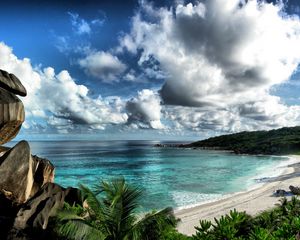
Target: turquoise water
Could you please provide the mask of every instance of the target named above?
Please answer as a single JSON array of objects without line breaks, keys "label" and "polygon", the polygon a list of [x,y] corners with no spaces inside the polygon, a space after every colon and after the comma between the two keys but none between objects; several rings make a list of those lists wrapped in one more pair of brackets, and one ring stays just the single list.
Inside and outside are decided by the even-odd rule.
[{"label": "turquoise water", "polygon": [[91,186],[99,179],[107,180],[116,176],[123,175],[130,182],[143,188],[145,196],[142,203],[145,210],[154,209],[170,206],[177,208],[221,197],[225,194],[246,190],[255,183],[254,178],[267,177],[270,170],[274,170],[274,166],[282,162],[283,158],[271,156],[240,156],[224,152],[170,148],[156,148],[152,146],[158,142],[144,141],[61,141],[55,142],[49,141],[45,142],[30,142],[32,153],[47,158],[52,161],[56,168],[55,181],[64,186],[76,186],[81,183]]}]

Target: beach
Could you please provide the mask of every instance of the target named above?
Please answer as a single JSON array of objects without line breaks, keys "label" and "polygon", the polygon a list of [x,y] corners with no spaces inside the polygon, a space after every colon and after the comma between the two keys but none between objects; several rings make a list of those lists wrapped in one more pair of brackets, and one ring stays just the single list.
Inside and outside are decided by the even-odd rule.
[{"label": "beach", "polygon": [[276,203],[279,203],[280,197],[276,197],[272,194],[278,189],[282,189],[289,191],[289,185],[300,186],[300,156],[293,155],[289,158],[295,160],[293,164],[288,165],[283,168],[279,176],[268,178],[265,183],[260,184],[257,188],[244,192],[233,194],[220,200],[185,209],[175,210],[175,214],[177,218],[182,219],[178,225],[178,231],[187,235],[191,235],[195,233],[195,226],[199,226],[199,220],[202,219],[212,220],[228,213],[233,209],[240,211],[244,211],[253,216],[265,210],[273,208]]}]

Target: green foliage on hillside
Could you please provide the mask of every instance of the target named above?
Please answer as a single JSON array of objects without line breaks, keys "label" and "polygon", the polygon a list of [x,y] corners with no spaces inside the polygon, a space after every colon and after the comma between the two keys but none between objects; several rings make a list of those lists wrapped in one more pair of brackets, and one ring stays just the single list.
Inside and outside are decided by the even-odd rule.
[{"label": "green foliage on hillside", "polygon": [[242,132],[234,134],[226,135],[215,137],[185,145],[185,147],[214,148],[212,149],[229,150],[236,152],[234,153],[249,154],[300,154],[300,127],[286,127],[284,128],[268,131],[264,131]]}]

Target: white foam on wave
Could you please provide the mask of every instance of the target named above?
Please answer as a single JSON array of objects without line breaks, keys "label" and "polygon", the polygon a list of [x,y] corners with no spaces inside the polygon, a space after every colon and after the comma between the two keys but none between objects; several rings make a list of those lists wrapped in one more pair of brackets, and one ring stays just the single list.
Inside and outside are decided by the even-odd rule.
[{"label": "white foam on wave", "polygon": [[172,192],[171,193],[172,197],[177,207],[176,206],[176,210],[178,210],[190,208],[201,205],[206,203],[213,202],[222,198],[223,198],[223,195],[221,194],[210,194],[200,193],[185,191],[176,191]]},{"label": "white foam on wave", "polygon": [[277,177],[283,174],[287,169],[290,165],[294,164],[299,162],[299,159],[296,158],[291,156],[282,156],[284,159],[278,162],[273,163],[270,165],[264,166],[257,169],[257,174],[249,179],[248,184],[249,188],[248,190],[259,187],[260,186],[269,180],[269,179]]},{"label": "white foam on wave", "polygon": [[[223,194],[212,194],[198,193],[185,191],[171,192],[173,199],[178,207],[175,208],[176,211],[179,210],[191,208],[199,206],[207,203],[211,203],[249,191],[257,188],[265,184],[265,181],[258,181],[261,180],[267,180],[271,178],[277,177],[283,174],[291,164],[300,163],[299,159],[291,156],[280,156],[280,158],[284,158],[283,160],[269,165],[258,168],[257,175],[251,177],[249,180],[249,177],[246,185],[247,189],[244,191],[239,191],[231,193]],[[277,155],[272,157],[278,157]]]}]

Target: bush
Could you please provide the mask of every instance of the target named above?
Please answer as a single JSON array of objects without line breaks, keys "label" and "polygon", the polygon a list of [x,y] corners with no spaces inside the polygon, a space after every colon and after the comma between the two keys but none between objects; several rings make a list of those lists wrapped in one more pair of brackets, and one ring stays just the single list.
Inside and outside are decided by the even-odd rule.
[{"label": "bush", "polygon": [[251,232],[252,218],[244,212],[238,212],[234,209],[233,211],[230,211],[229,215],[222,216],[219,220],[215,218],[215,224],[213,224],[209,221],[200,221],[200,227],[196,227],[197,232],[194,238],[198,240],[207,239],[239,239],[244,236],[247,236]]},{"label": "bush", "polygon": [[[137,201],[141,195],[141,190],[127,185],[124,179],[118,179],[111,183],[102,182],[97,191],[93,192],[89,189],[83,186],[81,188],[88,204],[88,209],[78,205],[76,206],[65,205],[64,210],[51,223],[54,238],[68,240],[74,239],[87,240],[95,239],[126,240],[231,240],[300,240],[300,200],[294,197],[289,201],[285,198],[281,199],[279,204],[273,209],[252,217],[244,212],[239,212],[235,210],[231,210],[229,214],[225,215],[218,219],[215,218],[213,222],[205,220],[199,220],[199,226],[195,227],[196,233],[191,237],[185,235],[178,232],[176,228],[178,221],[173,214],[171,209],[167,208],[158,212],[153,211],[140,218],[136,216]],[[100,192],[103,195],[97,196]]]},{"label": "bush", "polygon": [[266,211],[253,218],[244,212],[237,212],[236,210],[230,211],[230,214],[223,216],[219,219],[215,219],[215,223],[204,220],[200,220],[200,226],[196,227],[196,234],[192,236],[194,240],[241,240],[245,239],[256,240],[276,240],[285,239],[291,240],[300,239],[300,200],[294,197],[289,201],[285,198],[281,199],[281,203],[271,211]]}]

